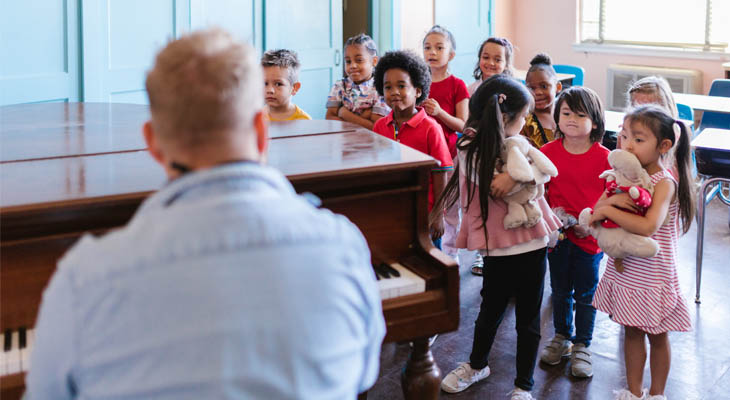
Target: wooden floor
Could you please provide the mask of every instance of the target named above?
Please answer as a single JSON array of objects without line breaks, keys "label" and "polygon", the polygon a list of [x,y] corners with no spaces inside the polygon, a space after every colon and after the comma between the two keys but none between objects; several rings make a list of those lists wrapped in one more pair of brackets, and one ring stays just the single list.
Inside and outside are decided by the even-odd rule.
[{"label": "wooden floor", "polygon": [[[716,399],[730,399],[730,230],[728,226],[728,208],[716,199],[709,205],[706,223],[701,305],[695,305],[695,268],[696,224],[693,224],[691,231],[680,239],[680,263],[678,271],[683,292],[689,304],[694,326],[693,332],[669,334],[672,347],[672,365],[665,395],[671,400]],[[555,367],[540,364],[536,367],[534,397],[538,399],[613,399],[612,391],[625,387],[623,352],[623,334],[620,326],[608,319],[607,315],[599,311],[591,349],[594,355],[594,377],[587,379],[571,378],[566,360]],[[461,362],[467,361],[471,349],[474,323],[480,303],[481,279],[469,273],[470,257],[461,255],[461,318],[459,331],[439,336],[433,347],[433,354],[444,376]],[[440,393],[442,399],[505,399],[514,386],[516,340],[514,312],[512,304],[500,328],[490,356],[491,376],[459,394]],[[400,374],[408,353],[408,344],[385,344],[382,351],[380,379],[369,393],[368,399],[401,399]],[[550,304],[549,276],[546,282],[541,324],[542,339],[540,349],[553,335],[552,312]],[[645,373],[645,386],[649,387],[648,361]]]}]

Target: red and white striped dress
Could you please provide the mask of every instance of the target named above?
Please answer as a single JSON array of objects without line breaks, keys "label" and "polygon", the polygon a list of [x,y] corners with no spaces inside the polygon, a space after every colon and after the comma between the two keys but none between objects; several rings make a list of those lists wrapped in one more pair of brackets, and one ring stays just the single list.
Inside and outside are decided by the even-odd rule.
[{"label": "red and white striped dress", "polygon": [[[622,325],[635,327],[650,334],[656,334],[672,331],[690,331],[692,327],[688,307],[680,289],[676,270],[679,226],[678,221],[678,203],[675,199],[670,205],[668,212],[669,219],[651,236],[659,244],[659,253],[653,258],[628,257],[623,260],[624,272],[620,273],[614,268],[614,259],[609,257],[606,269],[600,280],[594,296],[593,305],[599,310],[606,313],[616,322]],[[669,171],[663,170],[651,175],[653,185],[664,179],[670,179],[676,185],[676,181]]]}]

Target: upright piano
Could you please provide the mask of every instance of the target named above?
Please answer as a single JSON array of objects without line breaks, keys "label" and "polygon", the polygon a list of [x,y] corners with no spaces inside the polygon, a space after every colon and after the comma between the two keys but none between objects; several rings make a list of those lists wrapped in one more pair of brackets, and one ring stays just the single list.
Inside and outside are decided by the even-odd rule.
[{"label": "upright piano", "polygon": [[[19,398],[24,389],[24,378],[34,325],[42,293],[63,253],[85,232],[100,234],[126,223],[143,200],[166,182],[162,170],[145,151],[140,132],[141,125],[148,117],[147,106],[114,104],[59,103],[0,107],[0,301],[0,332],[3,336],[5,369],[0,371],[0,397],[7,399]],[[345,215],[359,227],[368,241],[375,266],[385,264],[404,268],[423,281],[420,292],[404,295],[393,292],[382,303],[387,326],[386,342],[413,341],[413,350],[403,374],[403,391],[407,399],[434,399],[438,397],[440,373],[431,356],[427,338],[435,334],[457,330],[459,318],[459,277],[456,262],[433,247],[428,234],[427,213],[428,176],[435,162],[432,158],[354,125],[335,121],[298,121],[271,125],[268,162],[286,175],[298,192],[309,192],[320,198],[324,207]],[[11,371],[7,367],[10,355],[14,364]]]}]

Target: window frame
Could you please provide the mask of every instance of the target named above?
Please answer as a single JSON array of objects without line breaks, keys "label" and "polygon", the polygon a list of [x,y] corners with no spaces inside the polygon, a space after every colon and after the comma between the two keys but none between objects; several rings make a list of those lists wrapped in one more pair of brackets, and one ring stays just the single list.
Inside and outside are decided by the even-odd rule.
[{"label": "window frame", "polygon": [[722,54],[730,54],[730,44],[722,42],[711,42],[710,38],[713,21],[712,14],[712,4],[714,0],[705,0],[706,4],[706,9],[704,25],[704,43],[696,43],[686,42],[682,43],[654,42],[635,40],[631,41],[606,39],[604,27],[606,22],[606,4],[608,0],[599,0],[598,31],[598,38],[584,39],[584,25],[586,22],[583,11],[585,0],[579,1],[579,45],[587,45],[640,46],[657,49],[657,48],[672,49],[692,50],[709,53]]}]

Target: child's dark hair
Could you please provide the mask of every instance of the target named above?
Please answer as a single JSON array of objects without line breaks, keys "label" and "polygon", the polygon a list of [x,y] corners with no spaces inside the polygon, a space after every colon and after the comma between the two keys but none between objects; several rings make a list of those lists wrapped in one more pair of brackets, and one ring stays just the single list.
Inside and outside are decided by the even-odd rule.
[{"label": "child's dark hair", "polygon": [[483,76],[480,66],[481,55],[484,47],[487,43],[494,43],[503,47],[505,55],[505,68],[503,74],[510,76],[514,75],[512,60],[514,49],[512,43],[508,39],[499,37],[490,37],[480,44],[477,55],[478,59],[474,70],[473,75],[476,80],[481,80]]},{"label": "child's dark hair", "polygon": [[413,52],[405,50],[389,51],[378,61],[374,73],[374,84],[377,91],[380,96],[384,96],[384,76],[387,70],[392,69],[401,69],[407,72],[414,87],[421,89],[421,94],[416,100],[416,104],[419,104],[427,98],[429,93],[431,82],[431,76],[430,69],[423,59]]},{"label": "child's dark hair", "polygon": [[605,133],[604,112],[601,100],[594,90],[586,87],[573,86],[562,91],[557,99],[554,114],[554,118],[557,128],[555,133],[557,137],[564,137],[559,125],[560,109],[564,103],[575,113],[585,113],[592,121],[595,126],[590,133],[590,140],[592,143],[601,142]]},{"label": "child's dark hair", "polygon": [[438,34],[444,36],[449,42],[451,47],[450,50],[451,53],[454,53],[456,49],[456,44],[455,39],[453,35],[449,30],[444,27],[440,25],[433,25],[429,30],[424,36],[422,41],[422,45],[425,45],[426,39],[429,35],[434,34]]},{"label": "child's dark hair", "polygon": [[270,67],[274,66],[288,69],[288,78],[291,84],[298,82],[298,76],[300,67],[300,63],[296,52],[285,49],[277,49],[271,50],[265,52],[262,57],[261,62],[262,67]]},{"label": "child's dark hair", "polygon": [[537,53],[530,62],[530,67],[528,70],[526,75],[539,70],[545,72],[548,76],[553,82],[553,83],[557,82],[557,75],[555,70],[552,64],[552,61],[549,55],[545,53]]},{"label": "child's dark hair", "polygon": [[[480,85],[469,101],[469,116],[466,122],[464,135],[457,141],[457,149],[461,152],[465,152],[465,163],[458,163],[456,170],[447,184],[442,194],[433,207],[430,217],[432,221],[441,216],[444,209],[453,205],[459,199],[459,169],[464,168],[465,176],[469,177],[467,184],[467,208],[473,199],[478,186],[481,190],[478,191],[483,227],[487,237],[486,224],[488,213],[489,190],[504,140],[504,123],[511,123],[517,118],[523,118],[522,112],[527,106],[530,110],[534,105],[533,97],[524,85],[514,78],[501,74],[492,76]],[[478,182],[470,182],[473,176],[478,176]]]},{"label": "child's dark hair", "polygon": [[377,56],[377,47],[375,41],[371,37],[363,33],[354,36],[347,39],[344,44],[343,49],[351,45],[361,45],[366,48],[369,53],[373,56]]},{"label": "child's dark hair", "polygon": [[[691,152],[689,138],[689,132],[686,126],[682,121],[674,119],[665,109],[658,105],[648,104],[630,110],[625,116],[624,123],[628,124],[639,123],[651,130],[657,140],[658,146],[665,138],[671,141],[678,172],[678,179],[677,198],[679,202],[679,212],[682,225],[683,233],[688,233],[695,211],[695,196],[692,183],[691,168]],[[679,139],[675,135],[675,125],[679,130]]]}]

